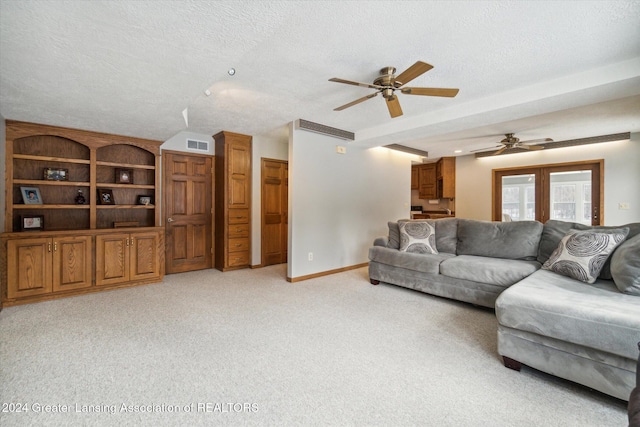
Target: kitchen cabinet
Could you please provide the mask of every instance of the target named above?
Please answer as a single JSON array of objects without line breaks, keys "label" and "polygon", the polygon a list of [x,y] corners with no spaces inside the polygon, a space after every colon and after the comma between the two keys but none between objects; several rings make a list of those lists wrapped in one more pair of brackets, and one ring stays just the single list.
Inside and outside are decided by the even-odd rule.
[{"label": "kitchen cabinet", "polygon": [[419,184],[419,199],[433,199],[437,198],[436,163],[432,163],[430,164],[425,164],[418,166]]},{"label": "kitchen cabinet", "polygon": [[454,199],[455,197],[455,185],[456,163],[456,157],[441,157],[436,164],[436,177],[437,183],[436,198],[441,199],[441,198]]},{"label": "kitchen cabinet", "polygon": [[419,190],[419,166],[412,166],[411,169],[411,190]]}]

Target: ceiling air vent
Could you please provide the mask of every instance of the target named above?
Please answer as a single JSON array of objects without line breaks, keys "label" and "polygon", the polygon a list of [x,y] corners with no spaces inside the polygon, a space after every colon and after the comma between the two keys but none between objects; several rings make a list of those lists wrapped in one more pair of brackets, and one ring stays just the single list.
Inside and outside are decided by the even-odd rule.
[{"label": "ceiling air vent", "polygon": [[209,142],[190,139],[186,139],[187,145],[187,149],[197,151],[209,152]]}]

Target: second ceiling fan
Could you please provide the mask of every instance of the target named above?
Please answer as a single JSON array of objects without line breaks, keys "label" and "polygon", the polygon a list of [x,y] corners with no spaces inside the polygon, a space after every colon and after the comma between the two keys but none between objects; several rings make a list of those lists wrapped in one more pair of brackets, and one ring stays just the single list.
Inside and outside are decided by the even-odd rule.
[{"label": "second ceiling fan", "polygon": [[381,93],[386,102],[387,107],[392,118],[400,116],[403,114],[398,98],[395,93],[398,89],[402,94],[412,95],[450,97],[455,97],[460,89],[447,88],[404,87],[405,84],[433,68],[433,66],[422,61],[418,61],[396,77],[394,67],[385,67],[380,70],[380,76],[376,78],[372,84],[364,83],[336,78],[329,79],[329,81],[376,89],[376,92],[341,106],[334,109],[334,111],[340,111],[363,102],[376,96]]},{"label": "second ceiling fan", "polygon": [[542,150],[545,146],[535,145],[524,145],[527,144],[543,142],[553,142],[553,139],[549,138],[545,138],[532,140],[522,141],[518,138],[512,133],[505,134],[505,138],[498,142],[502,145],[499,145],[483,149],[471,150],[471,152],[484,151],[500,147],[500,149],[491,154],[494,155],[499,155],[508,150],[518,148],[528,150]]}]

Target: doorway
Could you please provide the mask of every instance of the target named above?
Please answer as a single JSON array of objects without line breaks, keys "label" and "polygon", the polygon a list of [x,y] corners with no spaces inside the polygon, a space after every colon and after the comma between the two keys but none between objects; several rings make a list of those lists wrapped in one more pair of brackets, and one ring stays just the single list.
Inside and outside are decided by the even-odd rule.
[{"label": "doorway", "polygon": [[163,208],[165,221],[166,243],[165,253],[167,274],[211,268],[212,264],[213,245],[212,230],[212,195],[213,157],[208,155],[188,154],[163,150]]},{"label": "doorway", "polygon": [[261,158],[261,198],[262,202],[261,217],[262,232],[261,237],[261,257],[263,266],[285,263],[287,262],[288,242],[288,161]]},{"label": "doorway", "polygon": [[497,221],[506,218],[516,221],[531,220],[545,222],[551,219],[581,223],[587,225],[603,225],[603,206],[604,202],[603,185],[603,160],[588,161],[493,170],[493,209],[492,220]]}]

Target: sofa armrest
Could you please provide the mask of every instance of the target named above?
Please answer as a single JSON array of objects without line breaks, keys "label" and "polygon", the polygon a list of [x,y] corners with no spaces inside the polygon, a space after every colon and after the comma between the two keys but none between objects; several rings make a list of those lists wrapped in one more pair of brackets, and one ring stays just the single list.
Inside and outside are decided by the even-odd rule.
[{"label": "sofa armrest", "polygon": [[384,236],[386,237],[379,237],[375,239],[373,245],[376,246],[381,246],[386,247],[388,242],[388,237]]}]

